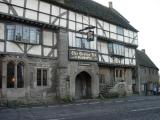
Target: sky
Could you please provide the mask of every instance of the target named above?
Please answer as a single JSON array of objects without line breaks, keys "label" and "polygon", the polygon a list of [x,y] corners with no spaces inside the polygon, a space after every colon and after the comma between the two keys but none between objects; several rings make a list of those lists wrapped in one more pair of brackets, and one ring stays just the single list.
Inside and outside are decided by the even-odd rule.
[{"label": "sky", "polygon": [[133,26],[139,31],[138,36],[139,47],[138,48],[139,50],[144,49],[146,50],[146,53],[159,69],[160,69],[160,0],[93,0],[95,1],[106,6],[108,6],[108,2],[111,1],[112,1],[113,5],[114,10],[115,9],[123,15],[130,23]]}]

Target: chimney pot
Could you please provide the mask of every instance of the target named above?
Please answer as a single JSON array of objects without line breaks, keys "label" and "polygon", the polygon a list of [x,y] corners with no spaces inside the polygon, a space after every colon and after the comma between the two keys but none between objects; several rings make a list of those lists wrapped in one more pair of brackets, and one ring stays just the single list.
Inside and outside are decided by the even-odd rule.
[{"label": "chimney pot", "polygon": [[113,8],[113,4],[111,0],[109,3],[109,8]]}]

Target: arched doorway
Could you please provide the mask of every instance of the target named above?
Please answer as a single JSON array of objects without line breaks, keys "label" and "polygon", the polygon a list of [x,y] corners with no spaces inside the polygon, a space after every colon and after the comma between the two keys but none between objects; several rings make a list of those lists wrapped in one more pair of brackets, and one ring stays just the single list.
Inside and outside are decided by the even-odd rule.
[{"label": "arched doorway", "polygon": [[75,89],[75,95],[76,99],[89,98],[91,97],[91,76],[86,72],[82,72],[76,76],[76,80],[75,84],[76,82]]}]

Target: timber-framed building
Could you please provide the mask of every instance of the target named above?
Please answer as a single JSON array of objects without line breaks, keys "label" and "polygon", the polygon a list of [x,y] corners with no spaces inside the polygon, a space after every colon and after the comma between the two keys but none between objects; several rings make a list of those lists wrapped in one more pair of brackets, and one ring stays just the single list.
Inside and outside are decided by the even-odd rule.
[{"label": "timber-framed building", "polygon": [[[137,30],[118,12],[113,8],[111,2],[109,7],[103,6],[91,0],[0,0],[0,97],[10,100],[14,99],[37,98],[50,100],[56,96],[63,98],[67,96],[79,99],[85,97],[97,97],[99,93],[109,87],[115,89],[121,87],[120,83],[124,85],[128,94],[132,94],[132,71],[136,65],[135,51],[138,45]],[[87,40],[87,34],[86,34],[91,26],[94,33],[94,38],[91,42]]]}]

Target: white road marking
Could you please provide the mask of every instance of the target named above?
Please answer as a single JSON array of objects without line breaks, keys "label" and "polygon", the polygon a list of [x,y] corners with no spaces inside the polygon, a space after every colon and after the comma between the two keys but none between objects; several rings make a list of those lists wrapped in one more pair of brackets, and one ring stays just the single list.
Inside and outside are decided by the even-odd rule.
[{"label": "white road marking", "polygon": [[142,101],[146,99],[134,99],[132,100],[127,100],[130,102],[138,101]]},{"label": "white road marking", "polygon": [[93,103],[88,103],[91,104],[97,104],[101,102],[91,102]]},{"label": "white road marking", "polygon": [[57,105],[53,106],[47,106],[50,108],[60,107]]},{"label": "white road marking", "polygon": [[74,105],[75,104],[68,104],[64,105],[61,106],[66,107]]},{"label": "white road marking", "polygon": [[38,107],[33,107],[31,108],[35,108],[40,109],[45,107],[43,106],[36,106]]},{"label": "white road marking", "polygon": [[120,101],[116,101],[114,102],[120,103],[125,101],[122,100]]},{"label": "white road marking", "polygon": [[47,119],[50,120],[64,120],[66,118],[56,118],[54,119]]},{"label": "white road marking", "polygon": [[145,111],[149,110],[160,109],[160,107],[147,107],[149,108],[145,108],[132,110],[130,111],[134,112]]}]

